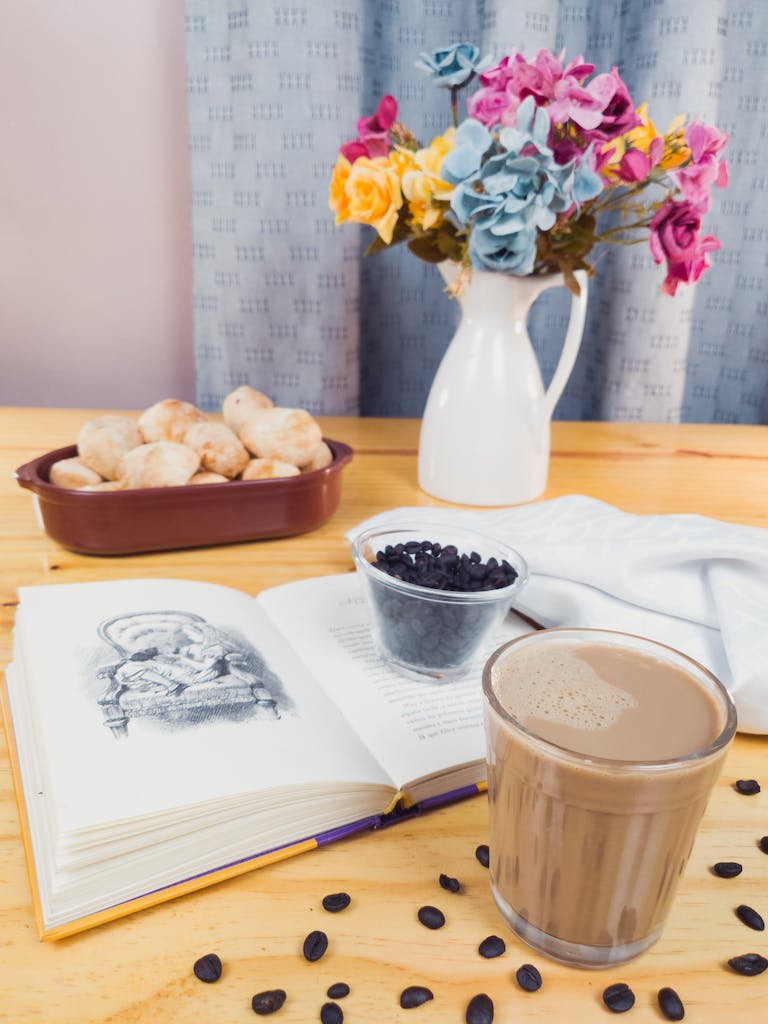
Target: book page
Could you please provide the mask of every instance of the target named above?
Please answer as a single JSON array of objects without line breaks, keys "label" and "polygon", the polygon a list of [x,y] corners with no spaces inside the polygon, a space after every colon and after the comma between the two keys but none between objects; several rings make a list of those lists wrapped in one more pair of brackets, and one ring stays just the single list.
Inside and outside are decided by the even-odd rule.
[{"label": "book page", "polygon": [[321,690],[252,597],[227,587],[177,580],[127,580],[21,588],[16,628],[16,670],[31,699],[50,804],[55,806],[60,832],[93,829],[117,821],[238,797],[243,794],[293,786],[355,783],[391,785],[382,769]]},{"label": "book page", "polygon": [[385,665],[374,649],[366,604],[357,574],[351,573],[304,580],[263,591],[257,600],[292,643],[295,650],[389,774],[401,787],[410,781],[485,757],[481,677],[483,665],[492,651],[507,640],[530,631],[530,626],[510,615],[461,678],[450,681],[411,680]]}]

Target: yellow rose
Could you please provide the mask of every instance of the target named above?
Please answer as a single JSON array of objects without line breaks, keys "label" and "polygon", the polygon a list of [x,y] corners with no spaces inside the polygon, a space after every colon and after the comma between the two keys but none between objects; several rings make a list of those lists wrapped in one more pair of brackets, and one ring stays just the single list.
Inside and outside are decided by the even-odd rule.
[{"label": "yellow rose", "polygon": [[346,219],[373,226],[385,243],[391,242],[394,229],[403,200],[399,176],[396,169],[387,157],[372,158],[360,157],[351,166],[344,188],[346,203]]},{"label": "yellow rose", "polygon": [[406,170],[402,177],[402,187],[409,204],[409,211],[414,222],[425,231],[438,225],[443,218],[444,208],[436,204],[449,202],[454,186],[439,178],[439,172],[446,155],[454,146],[455,128],[450,128],[445,134],[432,140],[430,146],[419,150],[411,155],[412,167]]},{"label": "yellow rose", "polygon": [[348,160],[340,153],[331,178],[329,197],[329,206],[336,214],[336,223],[339,224],[350,219],[349,210],[349,202],[346,191],[346,186],[352,166]]}]

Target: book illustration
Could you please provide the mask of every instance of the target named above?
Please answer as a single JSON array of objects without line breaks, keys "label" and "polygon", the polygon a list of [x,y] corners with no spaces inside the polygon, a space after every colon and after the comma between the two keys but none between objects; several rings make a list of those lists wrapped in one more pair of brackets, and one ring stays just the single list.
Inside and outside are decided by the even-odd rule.
[{"label": "book illustration", "polygon": [[212,624],[200,615],[184,611],[166,610],[123,614],[103,621],[98,625],[98,634],[117,654],[119,660],[99,665],[96,677],[108,680],[105,690],[97,697],[106,724],[115,736],[126,737],[131,718],[150,718],[165,729],[204,724],[212,720],[278,719],[290,706],[280,680],[253,646],[230,631]]}]

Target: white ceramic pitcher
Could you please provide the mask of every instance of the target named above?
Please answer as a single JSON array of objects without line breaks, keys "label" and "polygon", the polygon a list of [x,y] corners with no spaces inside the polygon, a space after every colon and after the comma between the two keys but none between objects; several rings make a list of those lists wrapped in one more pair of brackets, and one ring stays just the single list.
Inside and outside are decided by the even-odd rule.
[{"label": "white ceramic pitcher", "polygon": [[[587,273],[575,272],[582,294],[572,297],[570,318],[558,366],[546,392],[527,330],[528,315],[533,302],[545,289],[564,285],[562,274],[523,277],[497,272],[473,270],[460,292],[461,320],[438,369],[428,397],[421,426],[418,462],[418,485],[430,495],[451,502],[486,506],[519,504],[539,497],[545,489],[549,464],[551,415],[574,365],[581,342],[587,305]],[[447,284],[451,285],[458,275],[459,265],[446,261],[438,266]]]}]

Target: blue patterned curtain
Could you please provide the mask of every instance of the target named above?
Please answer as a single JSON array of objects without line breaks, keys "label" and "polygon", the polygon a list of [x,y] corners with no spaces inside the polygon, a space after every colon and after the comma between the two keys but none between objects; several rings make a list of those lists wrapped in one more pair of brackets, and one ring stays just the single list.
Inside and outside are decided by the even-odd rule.
[{"label": "blue patterned curtain", "polygon": [[[340,142],[353,137],[359,116],[373,113],[381,95],[390,92],[399,100],[400,118],[426,143],[450,123],[445,90],[435,88],[414,66],[420,51],[468,39],[496,58],[516,47],[529,59],[541,48],[583,55],[603,71],[616,64],[637,104],[645,100],[659,131],[682,111],[729,132],[730,186],[716,193],[704,229],[720,238],[723,246],[698,284],[670,298],[658,293],[663,274],[645,246],[611,247],[601,258],[590,288],[588,319],[581,351],[556,413],[559,418],[707,422],[768,422],[768,4],[756,0],[547,0],[339,0],[331,5],[234,0],[185,0],[194,240],[194,293],[198,402],[214,410],[227,392],[245,382],[266,392],[282,405],[304,407],[317,414],[420,416],[435,370],[454,329],[458,309],[445,295],[437,271],[402,249],[360,258],[371,235],[356,225],[337,226],[327,204],[328,184]],[[548,291],[533,309],[530,327],[546,381],[556,363],[565,329],[567,294]]]}]

